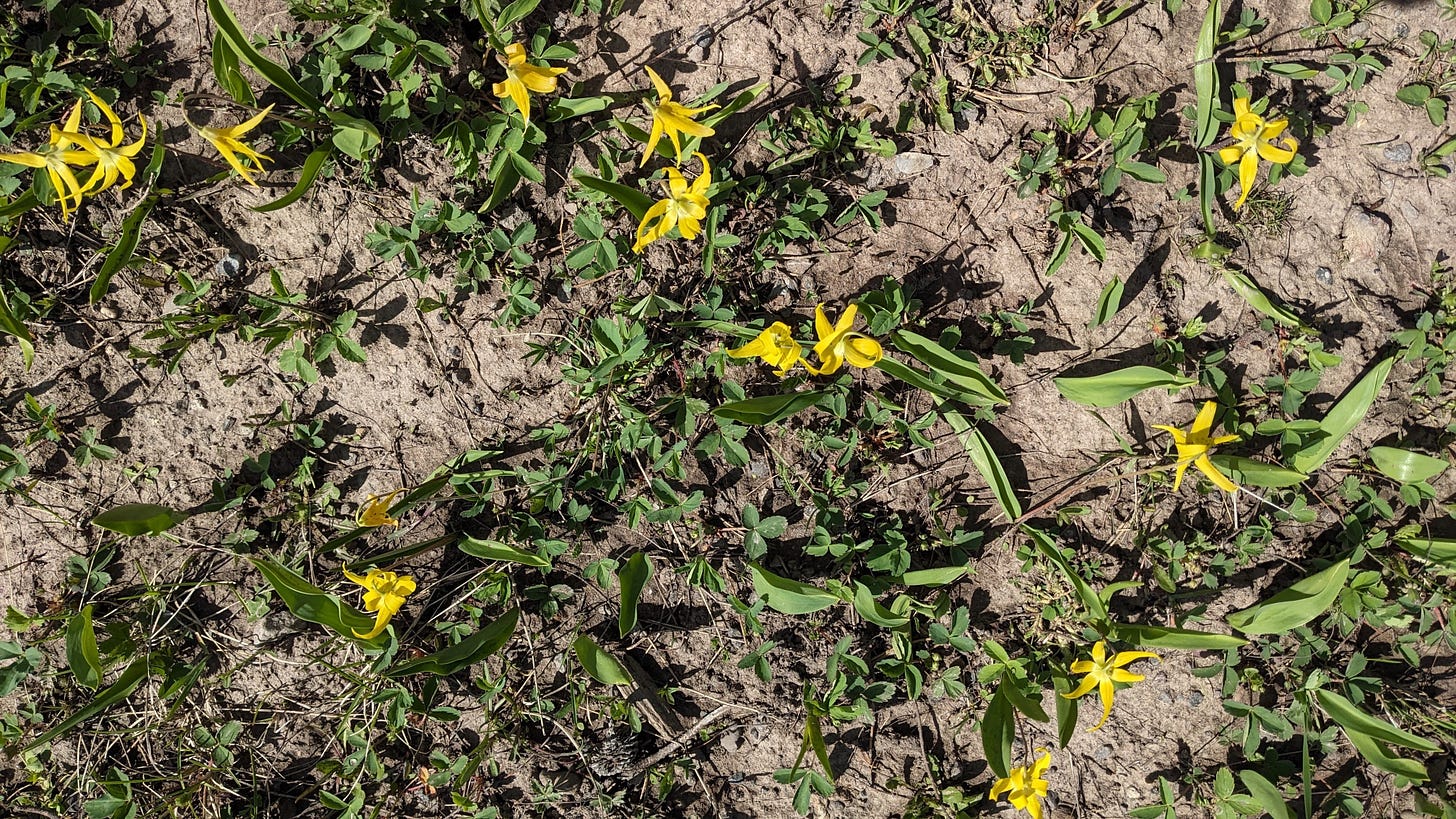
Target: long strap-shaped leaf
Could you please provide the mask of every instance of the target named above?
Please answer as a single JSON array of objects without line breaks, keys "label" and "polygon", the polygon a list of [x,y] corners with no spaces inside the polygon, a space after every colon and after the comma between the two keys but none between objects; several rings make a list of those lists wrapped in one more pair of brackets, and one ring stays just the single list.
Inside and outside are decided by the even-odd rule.
[{"label": "long strap-shaped leaf", "polygon": [[270,83],[299,104],[316,113],[321,112],[325,106],[319,99],[302,87],[284,67],[266,58],[252,45],[233,12],[223,0],[208,0],[207,8],[220,34],[240,59],[252,67]]}]

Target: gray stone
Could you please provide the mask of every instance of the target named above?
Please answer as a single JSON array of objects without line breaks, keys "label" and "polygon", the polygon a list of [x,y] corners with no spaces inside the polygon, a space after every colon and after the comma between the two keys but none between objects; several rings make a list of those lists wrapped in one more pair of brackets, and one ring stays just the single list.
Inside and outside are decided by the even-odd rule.
[{"label": "gray stone", "polygon": [[1330,285],[1333,280],[1333,271],[1329,268],[1324,266],[1320,266],[1316,268],[1314,275],[1316,280],[1323,285]]},{"label": "gray stone", "polygon": [[1386,146],[1383,151],[1383,155],[1386,160],[1395,163],[1407,163],[1411,161],[1413,157],[1413,149],[1410,143],[1406,142],[1400,142]]},{"label": "gray stone", "polygon": [[1383,213],[1367,209],[1357,204],[1351,207],[1345,218],[1342,233],[1342,244],[1346,259],[1353,264],[1369,264],[1374,262],[1383,252],[1390,242],[1391,234],[1391,222]]},{"label": "gray stone", "polygon": [[1196,707],[1200,705],[1204,698],[1204,694],[1200,691],[1194,690],[1189,693],[1188,702],[1191,707]]},{"label": "gray stone", "polygon": [[931,155],[918,152],[905,152],[897,155],[894,159],[893,165],[895,173],[902,178],[909,178],[923,173],[935,166],[935,158]]}]

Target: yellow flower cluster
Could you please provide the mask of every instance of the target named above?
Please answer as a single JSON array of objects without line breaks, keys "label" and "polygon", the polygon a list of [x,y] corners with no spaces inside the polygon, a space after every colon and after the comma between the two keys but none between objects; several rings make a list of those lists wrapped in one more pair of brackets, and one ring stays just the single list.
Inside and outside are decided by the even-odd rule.
[{"label": "yellow flower cluster", "polygon": [[[119,178],[124,182],[118,189],[124,189],[132,184],[136,171],[133,159],[146,143],[147,121],[138,114],[141,133],[136,142],[124,144],[124,130],[120,119],[106,102],[88,89],[83,90],[110,126],[109,140],[85,134],[81,131],[82,101],[76,102],[60,127],[51,124],[49,142],[32,152],[0,153],[0,160],[44,170],[54,191],[64,220],[79,206],[84,196],[95,194],[114,186]],[[83,185],[75,171],[93,166],[94,170]]]},{"label": "yellow flower cluster", "polygon": [[[878,341],[863,334],[851,331],[857,312],[857,305],[851,304],[837,323],[830,323],[822,305],[818,304],[815,315],[815,328],[818,339],[812,348],[820,363],[819,368],[802,361],[807,371],[815,375],[832,375],[846,363],[859,368],[873,367],[883,356],[883,349]],[[758,358],[773,367],[776,375],[783,377],[802,359],[803,346],[793,338],[790,328],[782,322],[774,322],[749,343],[727,351],[728,355],[735,358]]]}]

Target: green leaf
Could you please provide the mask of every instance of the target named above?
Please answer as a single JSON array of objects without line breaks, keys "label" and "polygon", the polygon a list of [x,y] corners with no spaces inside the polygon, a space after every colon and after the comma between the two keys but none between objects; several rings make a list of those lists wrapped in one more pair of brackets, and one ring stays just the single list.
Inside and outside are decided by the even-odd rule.
[{"label": "green leaf", "polygon": [[186,514],[161,505],[141,503],[128,503],[109,509],[90,520],[93,525],[131,537],[147,534],[156,535],[166,531],[186,519]]},{"label": "green leaf", "polygon": [[[123,220],[116,243],[103,260],[89,293],[90,304],[97,304],[106,294],[113,276],[131,262],[140,238],[140,233],[147,217],[160,198],[160,193],[154,192],[145,197],[141,203]],[[159,136],[155,141],[150,159],[141,176],[140,185],[145,188],[157,177],[165,152],[165,144]]]},{"label": "green leaf", "polygon": [[1222,21],[1222,3],[1218,0],[1212,0],[1205,15],[1196,45],[1193,64],[1195,97],[1195,109],[1192,133],[1193,146],[1200,149],[1209,147],[1217,138],[1218,122],[1214,115],[1219,95],[1219,80],[1214,59],[1219,26]]},{"label": "green leaf", "polygon": [[958,428],[957,420],[962,424],[966,423],[958,413],[946,413],[945,417],[956,432],[978,472],[990,487],[1008,521],[1014,522],[1021,517],[1022,508],[1008,476],[997,455],[984,435],[978,428],[969,426]]},{"label": "green leaf", "polygon": [[1240,647],[1248,643],[1247,639],[1238,636],[1180,628],[1116,623],[1113,627],[1118,639],[1138,646],[1182,650],[1221,650]]},{"label": "green leaf", "polygon": [[1321,688],[1315,692],[1316,699],[1322,710],[1347,731],[1356,731],[1383,742],[1428,753],[1438,753],[1441,749],[1440,745],[1430,740],[1406,731],[1384,720],[1368,714],[1342,695]]},{"label": "green leaf", "polygon": [[1381,446],[1372,447],[1369,454],[1373,463],[1383,475],[1403,483],[1413,483],[1431,480],[1443,472],[1449,465],[1446,460],[1405,449]]},{"label": "green leaf", "polygon": [[135,660],[118,678],[113,684],[98,694],[96,698],[71,716],[50,728],[19,750],[23,753],[46,743],[127,698],[151,673],[151,662],[149,657]]},{"label": "green leaf", "polygon": [[463,553],[486,560],[516,563],[541,569],[551,569],[551,562],[538,554],[495,540],[483,540],[467,536],[462,538],[458,546]]},{"label": "green leaf", "polygon": [[977,392],[968,392],[950,383],[936,381],[928,374],[911,367],[887,355],[876,362],[875,367],[883,372],[933,396],[948,400],[959,402],[971,407],[990,407],[1000,403]]},{"label": "green leaf", "polygon": [[1418,83],[1405,86],[1396,92],[1397,99],[1410,106],[1419,108],[1424,107],[1426,103],[1433,95],[1432,88],[1424,84]]},{"label": "green leaf", "polygon": [[336,126],[332,135],[333,146],[352,158],[363,161],[381,142],[381,138],[376,127],[368,121],[336,112],[330,111],[327,116]]},{"label": "green leaf", "polygon": [[587,634],[580,634],[572,645],[579,661],[590,676],[603,684],[623,686],[631,686],[633,682],[631,677],[618,660],[599,646]]},{"label": "green leaf", "polygon": [[1395,360],[1392,356],[1377,364],[1342,396],[1320,422],[1320,430],[1326,434],[1293,453],[1289,460],[1296,470],[1309,474],[1324,464],[1339,444],[1364,418],[1382,390]]},{"label": "green leaf", "polygon": [[980,732],[986,761],[996,776],[1004,778],[1009,775],[1012,747],[1015,735],[1015,711],[1005,691],[1007,684],[1003,679],[998,686],[982,719]]},{"label": "green leaf", "polygon": [[1276,302],[1252,280],[1246,272],[1230,267],[1223,267],[1222,274],[1225,280],[1249,306],[1279,323],[1291,327],[1304,327],[1303,321],[1289,310]]},{"label": "green leaf", "polygon": [[94,691],[98,689],[102,681],[103,671],[92,621],[93,606],[88,605],[68,619],[66,633],[66,654],[71,671],[81,685]]},{"label": "green leaf", "polygon": [[748,562],[756,595],[766,598],[768,607],[785,614],[806,614],[819,611],[841,602],[839,597],[823,589],[773,574],[754,562]]},{"label": "green leaf", "polygon": [[258,212],[269,212],[281,209],[295,202],[303,196],[313,184],[320,170],[332,154],[333,146],[326,145],[316,149],[307,156],[301,168],[299,180],[289,192],[276,200],[251,208]]},{"label": "green leaf", "polygon": [[901,575],[894,578],[895,582],[908,586],[943,586],[954,582],[966,575],[969,570],[969,566],[961,565],[908,571]]},{"label": "green leaf", "polygon": [[557,122],[592,113],[596,113],[607,109],[616,101],[610,96],[595,96],[582,98],[569,98],[565,97],[555,98],[549,103],[545,119],[549,122]]},{"label": "green leaf", "polygon": [[1100,597],[1082,577],[1073,569],[1050,536],[1041,530],[1028,526],[1022,526],[1023,532],[1029,536],[1039,551],[1059,569],[1063,575],[1074,588],[1094,623],[1104,623],[1108,621],[1108,612],[1105,604]]},{"label": "green leaf", "polygon": [[817,404],[829,392],[825,391],[807,391],[776,395],[764,396],[736,401],[721,405],[711,410],[714,416],[728,419],[751,425],[763,425],[781,420]]},{"label": "green leaf", "polygon": [[769,87],[769,83],[762,83],[746,89],[720,108],[706,114],[700,121],[703,125],[714,127],[748,105],[759,95]]},{"label": "green leaf", "polygon": [[1088,325],[1089,329],[1095,328],[1107,322],[1120,310],[1124,289],[1124,284],[1120,277],[1114,276],[1102,290],[1093,316]]},{"label": "green leaf", "polygon": [[964,391],[976,395],[993,404],[1010,404],[1008,397],[998,384],[983,372],[977,363],[961,356],[926,337],[908,330],[898,330],[891,335],[896,348],[910,355],[930,369]]},{"label": "green leaf", "polygon": [[1053,672],[1053,692],[1058,730],[1058,746],[1065,749],[1075,734],[1079,713],[1079,700],[1062,696],[1073,689],[1068,678],[1060,673]]},{"label": "green leaf", "polygon": [[1398,537],[1393,540],[1400,548],[1418,557],[1440,564],[1449,569],[1456,570],[1456,540],[1446,539],[1403,537]]},{"label": "green leaf", "polygon": [[508,612],[458,643],[434,653],[397,664],[386,670],[383,675],[392,679],[419,673],[425,673],[442,676],[456,673],[486,659],[501,649],[513,635],[519,619],[519,608],[512,608]]},{"label": "green leaf", "polygon": [[1266,488],[1281,488],[1296,485],[1308,479],[1309,475],[1275,465],[1240,456],[1216,454],[1209,459],[1238,485]]},{"label": "green leaf", "polygon": [[495,28],[499,31],[506,29],[523,19],[538,7],[540,0],[514,0],[508,5],[502,9],[495,21]]},{"label": "green leaf", "polygon": [[1283,633],[1305,624],[1319,616],[1331,605],[1345,584],[1349,569],[1349,560],[1345,559],[1315,574],[1305,578],[1261,602],[1227,617],[1230,626],[1245,634],[1274,634]]},{"label": "green leaf", "polygon": [[1097,407],[1108,407],[1116,405],[1147,389],[1162,388],[1177,390],[1197,384],[1197,379],[1179,375],[1149,366],[1138,365],[1094,376],[1082,377],[1060,377],[1053,380],[1059,392],[1067,399],[1086,406]]},{"label": "green leaf", "polygon": [[32,339],[27,328],[15,315],[9,304],[8,298],[4,289],[0,287],[0,331],[15,338],[21,350],[24,369],[28,372],[33,363],[34,351]]},{"label": "green leaf", "polygon": [[241,71],[238,55],[228,44],[219,29],[214,34],[212,46],[212,61],[214,73],[219,86],[231,97],[240,104],[247,107],[255,107],[256,99],[250,86]]},{"label": "green leaf", "polygon": [[909,623],[910,619],[909,615],[897,615],[878,602],[869,588],[862,583],[856,582],[853,604],[856,611],[862,618],[871,623],[885,628],[892,629],[903,627]]},{"label": "green leaf", "polygon": [[1346,729],[1345,733],[1362,757],[1378,769],[1404,777],[1416,783],[1425,782],[1430,778],[1426,767],[1418,761],[1393,755],[1388,748],[1374,738],[1357,731]]},{"label": "green leaf", "polygon": [[[345,603],[338,596],[324,592],[291,570],[267,558],[249,558],[292,613],[303,620],[327,626],[340,635],[357,640],[355,632],[366,633],[373,629],[373,618]],[[374,640],[385,640],[385,633],[380,633]]]},{"label": "green leaf", "polygon": [[[1042,723],[1046,723],[1051,720],[1038,700],[1031,699],[1025,694],[1021,690],[1014,680],[1010,679],[1008,674],[1002,673],[1000,689],[1005,691],[1007,698],[1016,710],[1031,719]],[[1038,697],[1042,696],[1039,692]]]},{"label": "green leaf", "polygon": [[249,65],[275,87],[304,107],[316,113],[322,112],[325,107],[321,101],[301,86],[286,69],[265,57],[254,48],[232,11],[223,0],[207,0],[208,12],[217,27],[217,32],[240,59]]},{"label": "green leaf", "polygon": [[1251,770],[1243,770],[1238,773],[1240,779],[1253,798],[1267,813],[1270,819],[1292,819],[1292,816],[1278,788],[1263,776]]},{"label": "green leaf", "polygon": [[654,203],[648,195],[637,189],[618,183],[583,174],[576,174],[575,179],[585,187],[606,194],[625,208],[640,222]]},{"label": "green leaf", "polygon": [[653,575],[653,566],[649,557],[644,552],[637,552],[630,557],[618,572],[620,587],[619,635],[624,638],[636,626],[638,619],[638,606],[643,588]]}]

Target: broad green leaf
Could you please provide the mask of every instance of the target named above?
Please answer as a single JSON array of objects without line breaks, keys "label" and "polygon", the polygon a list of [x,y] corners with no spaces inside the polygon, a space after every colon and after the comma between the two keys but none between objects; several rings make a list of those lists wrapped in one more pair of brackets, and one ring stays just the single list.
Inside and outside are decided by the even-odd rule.
[{"label": "broad green leaf", "polygon": [[1031,719],[1039,722],[1048,723],[1050,719],[1039,701],[1030,698],[1024,694],[1014,680],[1008,678],[1007,674],[1003,673],[1000,688],[1005,691],[1008,699],[1016,710]]},{"label": "broad green leaf", "polygon": [[495,28],[499,31],[503,31],[526,17],[539,5],[540,0],[514,0],[501,10],[495,21]]},{"label": "broad green leaf", "polygon": [[1396,756],[1383,744],[1374,738],[1360,732],[1346,729],[1345,734],[1363,758],[1378,769],[1404,777],[1416,783],[1426,782],[1430,777],[1426,767],[1418,761]]},{"label": "broad green leaf", "polygon": [[1058,744],[1060,748],[1066,748],[1075,733],[1079,714],[1079,700],[1062,696],[1072,690],[1071,682],[1066,676],[1053,671],[1053,696],[1056,712],[1058,731]]},{"label": "broad green leaf", "polygon": [[208,12],[217,27],[218,34],[226,41],[238,58],[252,67],[270,83],[302,106],[316,113],[322,112],[325,107],[321,101],[305,89],[281,66],[265,57],[255,49],[233,13],[224,0],[207,0]]},{"label": "broad green leaf", "polygon": [[977,470],[990,487],[1008,521],[1014,522],[1021,517],[1022,508],[1005,470],[984,434],[976,427],[957,428],[956,419],[965,424],[959,413],[948,413],[944,415],[956,432]]},{"label": "broad green leaf", "polygon": [[[161,197],[161,193],[154,191],[148,195],[123,221],[115,244],[104,258],[89,292],[89,302],[96,305],[108,292],[110,282],[114,275],[130,263],[139,241],[141,230],[149,214]],[[138,184],[145,189],[157,178],[165,153],[165,143],[159,135],[155,141],[149,162],[141,174]]]},{"label": "broad green leaf", "polygon": [[9,304],[7,295],[4,289],[0,287],[0,332],[12,336],[16,341],[21,350],[24,369],[28,372],[33,363],[34,355],[34,348],[31,336],[24,324],[15,315]]},{"label": "broad green leaf", "polygon": [[1060,570],[1063,575],[1074,588],[1094,623],[1104,623],[1108,621],[1108,612],[1105,604],[1100,597],[1082,577],[1076,573],[1051,537],[1041,530],[1028,526],[1023,526],[1022,530],[1031,538],[1038,550]]},{"label": "broad green leaf", "polygon": [[1281,488],[1296,485],[1308,479],[1308,475],[1286,468],[1239,456],[1220,454],[1214,454],[1209,458],[1221,471],[1230,476],[1234,483],[1244,486],[1267,488]]},{"label": "broad green leaf", "polygon": [[1054,378],[1054,383],[1059,392],[1067,399],[1085,406],[1098,407],[1114,406],[1147,389],[1162,388],[1177,390],[1197,384],[1197,379],[1179,375],[1149,366],[1137,365],[1094,376]]},{"label": "broad green leaf", "polygon": [[461,539],[459,547],[462,552],[482,559],[515,563],[542,569],[551,569],[551,564],[549,560],[535,553],[495,540],[484,540],[466,536]]},{"label": "broad green leaf", "polygon": [[1248,642],[1245,638],[1233,635],[1170,627],[1118,623],[1113,625],[1118,639],[1144,647],[1184,650],[1221,650],[1243,646]]},{"label": "broad green leaf", "polygon": [[631,686],[633,682],[631,677],[618,660],[599,646],[587,634],[580,634],[572,645],[579,661],[590,676],[603,684],[623,686]]},{"label": "broad green leaf", "polygon": [[1219,126],[1214,114],[1219,95],[1219,80],[1214,60],[1219,26],[1222,21],[1222,3],[1218,0],[1211,1],[1204,18],[1195,49],[1193,70],[1194,74],[1195,108],[1192,141],[1195,148],[1207,148],[1216,140]]},{"label": "broad green leaf", "polygon": [[1284,633],[1309,622],[1322,614],[1333,602],[1345,584],[1349,569],[1349,560],[1345,559],[1315,574],[1301,580],[1254,606],[1229,615],[1227,619],[1230,626],[1245,634],[1273,634]]},{"label": "broad green leaf", "polygon": [[982,719],[980,732],[986,761],[996,776],[1004,778],[1009,775],[1012,747],[1015,736],[1015,710],[1005,691],[1006,685],[1004,679],[998,686]]},{"label": "broad green leaf", "polygon": [[301,168],[299,180],[289,192],[276,200],[251,208],[258,212],[268,212],[281,209],[300,199],[311,187],[324,164],[332,154],[333,148],[328,144],[316,149],[307,156]]},{"label": "broad green leaf", "polygon": [[701,119],[701,123],[709,127],[713,127],[748,105],[759,95],[769,87],[769,83],[762,83],[744,90],[727,103],[707,114]]},{"label": "broad green leaf", "polygon": [[68,718],[48,729],[38,737],[19,750],[23,753],[44,744],[127,698],[151,672],[150,657],[135,660],[118,678],[113,684],[99,693],[96,698]]},{"label": "broad green leaf", "polygon": [[1263,776],[1251,770],[1243,770],[1238,773],[1240,779],[1253,798],[1264,810],[1271,819],[1292,819],[1292,816],[1278,788]]},{"label": "broad green leaf", "polygon": [[425,673],[441,676],[452,674],[481,662],[501,649],[513,635],[519,619],[519,608],[514,608],[458,643],[431,654],[394,665],[384,672],[385,677],[397,678],[419,673]]},{"label": "broad green leaf", "polygon": [[902,627],[909,623],[910,619],[909,615],[898,615],[882,605],[877,601],[867,586],[857,581],[854,585],[855,593],[853,603],[856,611],[866,621],[884,628],[893,629]]},{"label": "broad green leaf", "polygon": [[908,586],[942,586],[955,582],[965,575],[969,570],[969,566],[961,565],[908,571],[901,575],[894,578],[895,582]]},{"label": "broad green leaf", "polygon": [[214,74],[220,87],[231,97],[240,104],[249,107],[255,107],[256,99],[248,82],[241,72],[237,53],[230,47],[220,30],[214,33],[212,48],[212,61]]},{"label": "broad green leaf", "polygon": [[618,183],[583,174],[576,174],[575,179],[585,187],[606,194],[625,208],[640,222],[654,203],[648,195],[637,189]]},{"label": "broad green leaf", "polygon": [[331,140],[333,145],[345,154],[357,160],[365,160],[368,156],[381,142],[381,138],[376,127],[366,120],[336,112],[330,111],[327,116],[335,125]]},{"label": "broad green leaf", "polygon": [[1402,483],[1412,483],[1431,480],[1443,472],[1449,465],[1446,460],[1405,449],[1381,446],[1371,448],[1369,455],[1376,468],[1384,475]]},{"label": "broad green leaf", "polygon": [[80,611],[69,618],[66,631],[66,654],[71,671],[81,685],[94,691],[98,689],[103,677],[103,672],[92,620],[93,606],[87,605]]},{"label": "broad green leaf", "polygon": [[1364,418],[1382,390],[1395,360],[1391,356],[1377,364],[1342,396],[1320,422],[1320,430],[1326,434],[1315,440],[1307,447],[1294,452],[1288,461],[1296,470],[1309,474],[1323,465],[1333,453],[1337,446]]},{"label": "broad green leaf", "polygon": [[[357,640],[355,633],[366,633],[373,629],[373,618],[347,604],[340,597],[325,592],[284,566],[265,558],[249,558],[292,613],[303,620],[327,626],[342,636]],[[373,640],[384,641],[386,635],[382,633]]]},{"label": "broad green leaf", "polygon": [[1291,327],[1302,327],[1303,323],[1295,314],[1276,302],[1264,291],[1244,271],[1225,266],[1222,272],[1225,281],[1254,309],[1281,324]]},{"label": "broad green leaf", "polygon": [[1382,719],[1368,714],[1342,695],[1323,689],[1315,691],[1316,699],[1322,710],[1344,729],[1364,734],[1382,742],[1428,753],[1438,753],[1441,749],[1440,745],[1430,740],[1404,730]]},{"label": "broad green leaf", "polygon": [[574,98],[562,97],[553,99],[548,105],[545,119],[549,122],[557,122],[592,113],[596,113],[607,109],[616,101],[610,96],[592,96],[594,97]]},{"label": "broad green leaf", "polygon": [[777,395],[763,396],[731,402],[717,407],[712,410],[713,415],[751,425],[761,425],[775,422],[791,416],[818,403],[829,392],[825,391],[808,391]]},{"label": "broad green leaf", "polygon": [[756,594],[765,598],[769,607],[784,614],[806,614],[819,611],[841,602],[839,597],[823,589],[776,575],[764,569],[755,562],[749,562],[748,567],[751,574]]},{"label": "broad green leaf", "polygon": [[979,391],[973,392],[967,391],[950,382],[934,380],[931,375],[909,366],[887,355],[874,364],[877,369],[933,396],[962,403],[971,407],[991,407],[1001,402],[986,397]]},{"label": "broad green leaf", "polygon": [[93,525],[128,536],[133,537],[145,534],[156,535],[166,531],[186,519],[186,514],[161,505],[141,503],[126,503],[103,512],[90,520]]},{"label": "broad green leaf", "polygon": [[1412,537],[1398,537],[1393,540],[1400,548],[1418,557],[1440,564],[1446,568],[1456,570],[1456,540],[1448,539],[1418,538]]},{"label": "broad green leaf", "polygon": [[637,552],[630,557],[618,572],[620,588],[619,636],[624,637],[636,626],[638,618],[638,606],[643,588],[653,575],[653,566],[649,557],[643,552]]},{"label": "broad green leaf", "polygon": [[1089,329],[1096,328],[1111,319],[1121,308],[1121,303],[1124,291],[1124,283],[1120,277],[1114,276],[1102,290],[1092,318],[1088,325]]},{"label": "broad green leaf", "polygon": [[1216,232],[1213,213],[1216,190],[1217,171],[1213,153],[1201,151],[1198,153],[1199,169],[1199,184],[1198,188],[1200,212],[1208,238],[1196,248],[1194,254],[1194,258],[1222,258],[1227,252],[1220,253],[1222,247],[1212,238]]},{"label": "broad green leaf", "polygon": [[896,348],[910,355],[930,369],[961,389],[996,404],[1010,404],[1008,397],[998,384],[983,372],[977,363],[961,356],[926,337],[908,330],[898,330],[891,335]]}]

